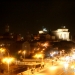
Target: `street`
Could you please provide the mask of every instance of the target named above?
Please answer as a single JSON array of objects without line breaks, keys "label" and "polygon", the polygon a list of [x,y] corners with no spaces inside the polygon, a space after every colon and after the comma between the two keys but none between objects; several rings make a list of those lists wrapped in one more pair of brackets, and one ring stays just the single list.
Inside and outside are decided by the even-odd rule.
[{"label": "street", "polygon": [[33,74],[29,71],[30,72],[24,72],[21,74],[26,75],[75,75],[75,74],[74,70],[73,70],[66,66],[65,68],[64,64],[65,66],[64,61],[57,60],[59,61],[55,62],[54,62],[53,66],[51,62],[48,62],[46,66],[38,72],[36,70]]},{"label": "street", "polygon": [[[47,59],[43,68],[37,67],[39,68],[34,68],[33,72],[31,72],[31,69],[27,69],[26,71],[21,72],[17,74],[12,74],[10,73],[9,75],[75,75],[75,65],[74,67],[75,63],[75,60],[74,62],[70,62],[68,63],[67,61],[61,60],[58,59],[56,62],[55,58],[53,61],[53,59],[49,59],[48,61]],[[1,75],[7,75],[9,74],[7,73],[3,74],[0,74]]]}]

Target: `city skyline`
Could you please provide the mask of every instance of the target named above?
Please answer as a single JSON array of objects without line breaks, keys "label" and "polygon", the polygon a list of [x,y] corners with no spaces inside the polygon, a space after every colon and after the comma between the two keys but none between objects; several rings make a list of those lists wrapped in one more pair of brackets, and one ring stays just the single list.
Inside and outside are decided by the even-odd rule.
[{"label": "city skyline", "polygon": [[43,26],[48,29],[55,30],[62,26],[63,25],[67,27],[65,28],[68,28],[70,33],[74,35],[74,30],[75,24],[74,20],[75,14],[75,2],[69,1],[44,1],[38,2],[40,1],[36,1],[32,2],[32,1],[27,2],[29,1],[22,3],[24,2],[0,2],[0,11],[1,9],[0,16],[1,16],[0,21],[0,31],[2,32],[4,28],[4,26],[8,24],[10,27],[10,31],[15,33],[15,32],[17,33],[21,33],[23,35],[27,32],[29,31],[31,33],[38,33],[38,30],[42,29],[42,25]]}]

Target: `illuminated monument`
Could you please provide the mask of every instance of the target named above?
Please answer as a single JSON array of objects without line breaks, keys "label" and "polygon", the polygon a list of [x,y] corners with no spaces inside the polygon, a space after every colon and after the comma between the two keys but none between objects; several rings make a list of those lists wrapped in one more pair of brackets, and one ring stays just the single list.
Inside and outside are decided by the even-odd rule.
[{"label": "illuminated monument", "polygon": [[39,31],[39,34],[43,34],[48,33],[48,30],[47,29],[43,27],[43,29]]},{"label": "illuminated monument", "polygon": [[61,27],[61,28],[54,31],[53,32],[57,38],[61,40],[65,40],[69,41],[70,40],[69,37],[69,33],[71,33],[67,31],[69,30],[64,26]]}]

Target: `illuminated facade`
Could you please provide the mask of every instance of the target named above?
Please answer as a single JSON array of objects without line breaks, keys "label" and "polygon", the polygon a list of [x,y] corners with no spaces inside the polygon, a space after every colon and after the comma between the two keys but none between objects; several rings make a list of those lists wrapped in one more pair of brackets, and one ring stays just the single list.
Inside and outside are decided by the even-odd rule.
[{"label": "illuminated facade", "polygon": [[43,34],[48,32],[46,28],[43,28],[43,30],[41,30],[40,29],[39,34]]},{"label": "illuminated facade", "polygon": [[71,33],[67,31],[69,30],[64,26],[61,27],[61,28],[54,31],[53,32],[56,36],[57,38],[61,40],[65,40],[69,41],[70,40],[69,37],[69,33]]}]

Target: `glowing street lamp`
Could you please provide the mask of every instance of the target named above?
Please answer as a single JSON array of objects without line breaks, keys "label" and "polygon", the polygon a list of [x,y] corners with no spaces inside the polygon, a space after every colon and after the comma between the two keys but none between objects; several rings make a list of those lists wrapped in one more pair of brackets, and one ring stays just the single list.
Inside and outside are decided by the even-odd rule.
[{"label": "glowing street lamp", "polygon": [[25,49],[22,53],[24,56],[24,60],[25,58],[26,50],[25,52]]},{"label": "glowing street lamp", "polygon": [[9,66],[15,59],[12,57],[6,57],[2,59],[2,62],[8,64],[8,75],[9,75]]},{"label": "glowing street lamp", "polygon": [[0,48],[0,58],[2,58],[4,53],[5,53],[5,48]]},{"label": "glowing street lamp", "polygon": [[19,54],[23,51],[19,50],[18,53]]},{"label": "glowing street lamp", "polygon": [[27,51],[23,50],[24,51],[20,50],[19,49],[18,54],[20,54],[24,56],[24,60],[25,58],[25,56],[26,52]]},{"label": "glowing street lamp", "polygon": [[0,54],[5,53],[5,48],[0,48]]},{"label": "glowing street lamp", "polygon": [[4,48],[0,48],[0,52],[2,53],[6,51],[5,50]]},{"label": "glowing street lamp", "polygon": [[42,58],[42,62],[43,64],[43,59],[44,55],[42,54],[38,54],[40,53],[36,54],[32,57],[37,58]]},{"label": "glowing street lamp", "polygon": [[34,57],[37,58],[41,58],[42,56],[42,54],[35,54]]}]

